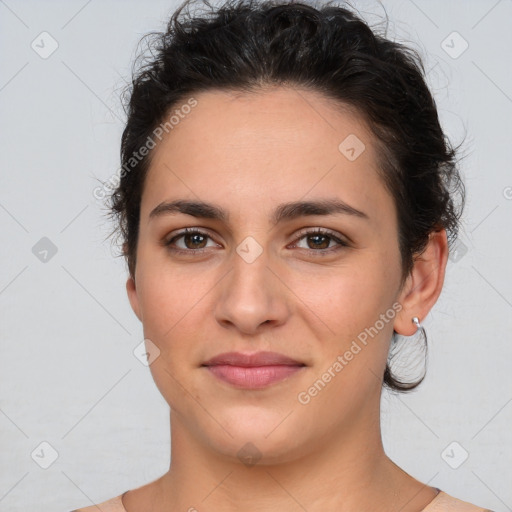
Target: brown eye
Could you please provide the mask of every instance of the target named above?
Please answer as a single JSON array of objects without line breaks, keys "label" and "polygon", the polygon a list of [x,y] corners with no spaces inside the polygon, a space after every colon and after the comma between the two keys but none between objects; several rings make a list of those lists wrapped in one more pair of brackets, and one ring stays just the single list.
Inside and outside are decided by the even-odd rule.
[{"label": "brown eye", "polygon": [[[306,247],[299,247],[317,255],[324,255],[348,246],[350,246],[333,233],[324,229],[319,228],[314,230],[310,230],[302,233],[300,237],[295,244],[297,247],[297,243],[304,239],[306,240]],[[334,246],[330,245],[334,241]]]},{"label": "brown eye", "polygon": [[[198,230],[187,228],[173,237],[168,241],[164,243],[170,250],[178,252],[187,253],[199,252],[209,247],[206,246],[207,240],[212,238],[208,234]],[[176,244],[182,239],[181,245]]]},{"label": "brown eye", "polygon": [[188,233],[182,236],[185,246],[189,249],[193,249],[204,248],[204,244],[207,237],[200,233]]},{"label": "brown eye", "polygon": [[332,238],[326,235],[316,234],[312,235],[309,235],[306,237],[308,241],[312,241],[312,245],[309,245],[310,248],[315,249],[327,249],[332,239]]}]

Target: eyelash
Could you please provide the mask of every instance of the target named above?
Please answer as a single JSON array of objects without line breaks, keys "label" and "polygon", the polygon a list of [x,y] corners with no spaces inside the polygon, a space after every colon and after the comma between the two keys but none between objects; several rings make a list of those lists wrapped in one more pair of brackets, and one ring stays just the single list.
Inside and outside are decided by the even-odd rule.
[{"label": "eyelash", "polygon": [[[295,240],[295,244],[307,236],[322,235],[327,237],[336,242],[338,246],[325,249],[303,249],[315,255],[320,257],[328,255],[345,247],[349,247],[349,244],[340,239],[331,231],[321,228],[316,228],[312,230],[301,232],[299,237]],[[172,252],[189,255],[195,253],[202,253],[208,248],[194,249],[183,249],[172,247],[173,243],[187,235],[196,234],[212,239],[212,237],[207,233],[195,228],[186,228],[180,232],[168,241],[164,242],[164,245]]]}]

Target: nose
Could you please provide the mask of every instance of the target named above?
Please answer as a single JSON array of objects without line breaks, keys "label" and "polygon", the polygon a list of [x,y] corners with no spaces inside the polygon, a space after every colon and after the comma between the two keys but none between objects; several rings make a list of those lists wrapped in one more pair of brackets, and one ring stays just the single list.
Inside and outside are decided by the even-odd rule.
[{"label": "nose", "polygon": [[225,278],[220,281],[217,291],[215,314],[217,322],[223,327],[237,330],[245,334],[257,334],[262,328],[262,324],[275,327],[285,323],[290,314],[287,289],[275,265],[270,266],[270,262],[265,250],[252,262],[247,261],[236,252],[231,255],[230,270]]}]

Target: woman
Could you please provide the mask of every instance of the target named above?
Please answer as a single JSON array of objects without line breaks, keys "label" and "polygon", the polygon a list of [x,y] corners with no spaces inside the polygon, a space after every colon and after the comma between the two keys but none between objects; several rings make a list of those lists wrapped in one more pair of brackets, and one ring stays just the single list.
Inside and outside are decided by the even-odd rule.
[{"label": "woman", "polygon": [[121,182],[112,195],[112,213],[117,216],[129,272],[127,291],[132,308],[143,325],[148,361],[155,383],[171,408],[171,469],[157,480],[99,504],[100,510],[122,512],[273,510],[342,511],[480,511],[485,510],[416,480],[387,457],[382,446],[379,414],[382,386],[398,391],[412,390],[422,381],[402,382],[387,362],[398,336],[425,335],[421,324],[441,294],[449,248],[457,235],[464,194],[453,150],[440,127],[436,107],[422,75],[421,61],[411,50],[377,35],[353,13],[337,6],[242,1],[229,2],[205,15],[183,16],[185,3],[172,15],[167,32],[156,37],[157,54],[136,73],[129,98],[127,123],[123,134]]}]

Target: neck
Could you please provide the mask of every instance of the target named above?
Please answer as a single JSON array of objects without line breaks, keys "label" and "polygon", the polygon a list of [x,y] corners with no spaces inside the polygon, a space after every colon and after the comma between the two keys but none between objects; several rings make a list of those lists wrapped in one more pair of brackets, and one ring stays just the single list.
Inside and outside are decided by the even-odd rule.
[{"label": "neck", "polygon": [[436,495],[434,488],[423,485],[402,470],[386,456],[382,444],[379,421],[365,422],[365,428],[353,428],[334,439],[330,438],[314,447],[310,446],[303,450],[303,455],[292,460],[272,462],[263,458],[254,465],[248,465],[220,454],[196,439],[181,422],[179,416],[173,415],[171,425],[171,449],[172,457],[169,471],[156,482],[151,500],[155,511],[194,510],[199,511],[204,510],[232,512],[247,508],[269,512],[296,509],[311,512],[334,510],[341,512],[373,510],[388,511],[415,512],[427,505]]}]

